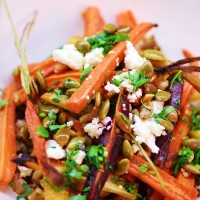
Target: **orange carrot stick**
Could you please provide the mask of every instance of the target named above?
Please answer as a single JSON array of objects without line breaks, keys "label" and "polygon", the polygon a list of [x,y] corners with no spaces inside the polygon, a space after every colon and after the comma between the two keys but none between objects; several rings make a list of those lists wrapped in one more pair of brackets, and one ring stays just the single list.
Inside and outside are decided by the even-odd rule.
[{"label": "orange carrot stick", "polygon": [[104,21],[98,9],[99,8],[94,7],[90,6],[92,7],[89,7],[84,11],[82,15],[83,15],[84,24],[85,28],[85,34],[83,35],[87,36],[90,36],[96,34],[98,32],[103,30],[104,25]]},{"label": "orange carrot stick", "polygon": [[144,173],[139,173],[140,167],[136,163],[145,164],[149,167],[150,167],[148,163],[144,161],[142,157],[138,156],[134,156],[132,160],[131,159],[130,169],[129,167],[128,171],[130,174],[135,176],[159,192],[164,196],[168,197],[172,199],[181,200],[196,200],[197,196],[197,192],[195,188],[193,187],[185,187],[187,186],[181,184],[177,179],[158,168],[157,169],[163,181],[165,188],[165,190],[163,190],[162,186],[157,176],[154,175],[148,172],[148,171]]},{"label": "orange carrot stick", "polygon": [[137,24],[137,22],[133,14],[130,10],[125,10],[127,11],[120,12],[116,17],[118,27],[119,26],[128,25],[134,28]]},{"label": "orange carrot stick", "polygon": [[63,175],[61,174],[51,165],[46,153],[45,146],[46,143],[45,138],[37,134],[37,131],[41,123],[37,113],[36,109],[32,103],[28,100],[26,106],[25,116],[28,127],[29,132],[33,142],[33,149],[38,160],[43,169],[44,175],[56,186],[63,186],[65,183],[65,179]]},{"label": "orange carrot stick", "polygon": [[[125,55],[124,52],[126,48],[126,41],[121,41],[123,42],[120,42],[112,49],[113,53],[111,54],[108,53],[104,60],[95,67],[90,74],[91,78],[84,81],[80,88],[77,89],[77,90],[70,98],[67,102],[67,108],[73,112],[78,113],[86,106],[89,100],[96,90],[97,90],[104,84],[106,77],[109,77],[115,68],[117,63],[116,61],[120,62],[124,59]],[[133,30],[128,33],[131,37],[130,41],[135,45],[136,45],[139,40],[143,38],[147,31],[156,26],[155,24],[147,23],[144,23],[137,25]]]},{"label": "orange carrot stick", "polygon": [[16,168],[16,164],[11,161],[11,160],[15,158],[16,154],[16,142],[15,123],[16,119],[15,114],[15,105],[13,101],[13,93],[15,90],[15,86],[11,83],[4,91],[3,95],[3,99],[9,100],[8,101],[8,105],[5,105],[0,111],[0,132],[1,130],[0,138],[1,136],[0,143],[0,185],[5,185],[9,183],[12,179],[15,173]]}]

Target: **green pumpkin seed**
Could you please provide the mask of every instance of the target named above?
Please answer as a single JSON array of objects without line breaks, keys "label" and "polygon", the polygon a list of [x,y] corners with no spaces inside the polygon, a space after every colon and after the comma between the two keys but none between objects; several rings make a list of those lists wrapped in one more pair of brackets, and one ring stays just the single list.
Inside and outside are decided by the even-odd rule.
[{"label": "green pumpkin seed", "polygon": [[126,173],[128,169],[130,166],[130,161],[126,158],[121,160],[117,163],[116,169],[115,167],[114,171],[114,175],[119,176],[120,176]]},{"label": "green pumpkin seed", "polygon": [[38,70],[36,73],[36,78],[42,88],[46,90],[46,80],[41,72],[41,70]]},{"label": "green pumpkin seed", "polygon": [[80,83],[77,79],[71,78],[67,78],[63,81],[63,85],[66,89],[79,88],[80,87]]},{"label": "green pumpkin seed", "polygon": [[132,31],[132,27],[127,25],[123,26],[121,26],[117,29],[116,33],[126,33],[130,31],[131,29]]},{"label": "green pumpkin seed", "polygon": [[34,96],[39,96],[39,88],[35,78],[32,76],[30,78],[30,86],[31,94],[36,95]]},{"label": "green pumpkin seed", "polygon": [[65,94],[70,97],[77,89],[78,88],[73,88],[66,90]]},{"label": "green pumpkin seed", "polygon": [[152,100],[153,99],[155,95],[153,94],[145,94],[145,95],[142,99],[143,102],[147,102]]},{"label": "green pumpkin seed", "polygon": [[67,114],[63,111],[61,111],[58,117],[58,120],[59,124],[64,124],[67,120]]},{"label": "green pumpkin seed", "polygon": [[70,129],[66,127],[62,127],[64,128],[60,128],[56,133],[54,136],[54,140],[60,145],[63,147],[64,146],[67,144],[70,138]]},{"label": "green pumpkin seed", "polygon": [[142,66],[141,65],[140,71],[145,73],[146,78],[151,78],[154,74],[154,70],[153,66],[150,61],[145,61]]},{"label": "green pumpkin seed", "polygon": [[188,172],[189,172],[193,174],[199,175],[200,174],[200,170],[199,170],[194,166],[190,164],[187,164],[183,166],[184,169]]},{"label": "green pumpkin seed", "polygon": [[143,54],[144,52],[144,57],[151,60],[156,60],[163,61],[165,58],[164,54],[160,51],[159,50],[147,49],[148,50],[144,50]]},{"label": "green pumpkin seed", "polygon": [[200,139],[194,138],[188,138],[190,139],[186,139],[182,141],[182,145],[188,147],[190,147],[190,149],[194,150],[198,148],[199,146],[200,148]]},{"label": "green pumpkin seed", "polygon": [[91,122],[94,117],[97,117],[92,113],[88,113],[90,114],[86,114],[80,117],[79,120],[79,121],[81,124]]},{"label": "green pumpkin seed", "polygon": [[122,146],[122,153],[124,156],[125,157],[129,159],[129,160],[134,156],[134,152],[132,147],[129,141],[127,139],[123,141]]},{"label": "green pumpkin seed", "polygon": [[110,100],[108,99],[106,99],[101,105],[99,112],[99,119],[102,120],[106,117],[109,111],[110,107]]},{"label": "green pumpkin seed", "polygon": [[89,42],[85,41],[87,40],[80,39],[75,43],[75,48],[76,46],[77,50],[83,53],[86,53],[90,51],[90,46]]},{"label": "green pumpkin seed", "polygon": [[72,138],[67,146],[67,149],[72,150],[75,146],[77,143],[81,143],[84,144],[85,142],[85,137],[79,136]]},{"label": "green pumpkin seed", "polygon": [[115,25],[111,23],[107,23],[109,24],[105,24],[104,27],[104,31],[108,33],[114,33],[117,29]]},{"label": "green pumpkin seed", "polygon": [[[168,120],[170,120],[172,122],[176,122],[178,119],[178,114],[176,110],[173,111],[167,115]],[[170,106],[165,106],[165,108],[169,107]]]},{"label": "green pumpkin seed", "polygon": [[43,126],[46,128],[50,127],[49,126],[50,124],[51,126],[54,122],[53,118],[51,121],[50,118],[48,116],[44,118],[42,122]]},{"label": "green pumpkin seed", "polygon": [[149,118],[150,118],[151,114],[152,116],[153,110],[153,105],[151,101],[146,101],[148,102],[142,103],[142,105],[139,110],[139,114],[140,118],[145,120]]},{"label": "green pumpkin seed", "polygon": [[129,124],[126,122],[122,116],[122,113],[118,112],[117,111],[115,118],[117,124],[119,128],[125,132],[126,133],[130,133],[131,132],[131,128]]},{"label": "green pumpkin seed", "polygon": [[96,107],[100,107],[102,101],[102,97],[100,92],[98,90],[95,94],[95,105]]},{"label": "green pumpkin seed", "polygon": [[157,88],[152,84],[150,83],[148,83],[144,85],[144,92],[147,94],[155,94],[157,92]]},{"label": "green pumpkin seed", "polygon": [[156,93],[155,96],[156,100],[161,101],[167,101],[171,98],[171,94],[169,92],[165,91],[160,91]]},{"label": "green pumpkin seed", "polygon": [[39,105],[38,103],[38,107],[39,113],[43,113],[48,114],[51,110],[53,114],[57,114],[59,111],[58,107],[50,104],[44,104],[40,103]]},{"label": "green pumpkin seed", "polygon": [[172,123],[168,120],[166,120],[161,118],[159,119],[158,120],[158,121],[161,125],[165,127],[166,130],[170,132],[174,130],[174,127]]},{"label": "green pumpkin seed", "polygon": [[25,144],[29,146],[32,146],[32,142],[30,138],[30,136],[27,125],[24,125],[24,126],[20,128],[20,135]]},{"label": "green pumpkin seed", "polygon": [[190,130],[188,134],[189,137],[194,138],[200,139],[200,130]]}]

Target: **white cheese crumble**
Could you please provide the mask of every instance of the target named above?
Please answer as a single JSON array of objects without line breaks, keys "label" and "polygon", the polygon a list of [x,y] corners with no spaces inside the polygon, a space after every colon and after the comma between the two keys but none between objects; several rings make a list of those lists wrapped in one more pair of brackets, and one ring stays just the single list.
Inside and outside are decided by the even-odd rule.
[{"label": "white cheese crumble", "polygon": [[109,83],[111,82],[107,82],[107,83],[104,88],[106,89],[104,90],[107,90],[109,92],[114,91],[115,93],[119,93],[120,91],[119,87],[115,86],[116,85]]},{"label": "white cheese crumble", "polygon": [[51,158],[58,160],[64,158],[65,156],[65,150],[63,149],[62,148],[55,140],[48,140],[46,143],[46,152],[48,157]]},{"label": "white cheese crumble", "polygon": [[83,67],[84,62],[84,58],[83,54],[78,51],[74,45],[75,44],[66,44],[68,45],[64,45],[63,49],[57,49],[53,51],[53,57],[54,61],[57,61],[66,65],[73,70],[78,70],[82,67]]},{"label": "white cheese crumble", "polygon": [[68,127],[72,127],[74,124],[75,123],[71,120],[72,121],[69,121],[66,123]]},{"label": "white cheese crumble", "polygon": [[139,89],[137,91],[131,94],[128,94],[127,98],[128,98],[131,103],[137,102],[135,101],[140,98],[141,96],[142,98],[142,91],[143,90]]},{"label": "white cheese crumble", "polygon": [[101,46],[101,48],[96,48],[91,50],[90,52],[86,53],[86,54],[84,58],[84,65],[88,65],[95,66],[100,63],[103,59],[104,58],[103,51],[104,50]]},{"label": "white cheese crumble", "polygon": [[125,56],[126,54],[124,61],[126,70],[127,69],[137,69],[141,67],[146,60],[146,58],[141,57],[138,53],[136,49],[135,49],[133,45],[130,41],[126,41],[126,47]]},{"label": "white cheese crumble", "polygon": [[104,125],[105,126],[107,126],[108,123],[112,121],[111,117],[108,116],[106,117],[101,121]]},{"label": "white cheese crumble", "polygon": [[121,87],[125,88],[128,92],[132,92],[133,90],[133,86],[131,81],[127,79],[123,81],[120,85]]},{"label": "white cheese crumble", "polygon": [[183,168],[181,168],[181,171],[185,177],[190,177],[188,176],[192,175]]},{"label": "white cheese crumble", "polygon": [[160,101],[158,101],[154,100],[153,102],[152,100],[153,108],[153,114],[158,114],[162,111],[164,106],[164,102]]},{"label": "white cheese crumble", "polygon": [[81,165],[83,161],[84,157],[85,159],[86,153],[84,151],[80,150],[78,150],[78,153],[70,159],[74,160],[76,163],[76,164]]},{"label": "white cheese crumble", "polygon": [[154,118],[150,118],[146,120],[141,120],[136,114],[134,117],[135,124],[134,124],[131,126],[133,129],[136,136],[135,140],[136,139],[139,143],[144,143],[150,148],[153,153],[158,153],[159,149],[156,145],[155,143],[156,137],[158,137],[162,135],[166,135],[165,128],[161,125],[155,122]]},{"label": "white cheese crumble", "polygon": [[104,128],[105,128],[103,124],[99,122],[99,118],[94,118],[91,123],[89,123],[84,127],[84,131],[92,138],[99,138],[99,137],[103,132]]},{"label": "white cheese crumble", "polygon": [[19,166],[18,164],[18,168],[20,172],[20,177],[25,177],[30,176],[33,170],[29,168],[23,166]]}]

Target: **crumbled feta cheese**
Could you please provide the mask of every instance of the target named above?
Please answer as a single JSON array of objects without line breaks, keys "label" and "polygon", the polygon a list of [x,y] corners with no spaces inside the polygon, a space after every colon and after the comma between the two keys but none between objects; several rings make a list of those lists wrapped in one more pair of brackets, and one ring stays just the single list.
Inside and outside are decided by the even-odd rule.
[{"label": "crumbled feta cheese", "polygon": [[99,123],[99,118],[94,118],[91,123],[89,123],[84,127],[84,131],[88,133],[88,135],[92,138],[100,138],[98,137],[102,134],[105,127],[104,126],[102,123]]},{"label": "crumbled feta cheese", "polygon": [[152,100],[153,108],[153,114],[158,114],[162,111],[164,106],[164,102],[160,101],[158,101],[154,100],[153,102]]},{"label": "crumbled feta cheese", "polygon": [[128,92],[132,92],[133,90],[133,86],[131,81],[127,79],[123,81],[120,85],[121,87],[125,88]]},{"label": "crumbled feta cheese", "polygon": [[65,124],[68,124],[66,125],[70,127],[74,125],[74,123],[71,119],[71,121],[69,121]]},{"label": "crumbled feta cheese", "polygon": [[156,145],[155,143],[156,137],[158,137],[162,135],[166,135],[165,128],[161,125],[155,122],[154,118],[150,118],[146,120],[141,120],[136,114],[134,117],[135,124],[134,124],[131,126],[133,129],[136,136],[136,140],[141,143],[145,143],[151,150],[154,153],[158,153],[159,149]]},{"label": "crumbled feta cheese", "polygon": [[102,47],[100,48],[96,48],[91,50],[90,52],[86,53],[85,57],[84,58],[84,65],[88,65],[95,66],[102,61],[104,57],[103,52],[104,49]]},{"label": "crumbled feta cheese", "polygon": [[54,61],[57,61],[66,65],[73,70],[78,70],[83,66],[84,62],[84,58],[83,54],[79,52],[73,44],[67,44],[69,45],[64,45],[63,49],[57,49],[53,51],[53,57]]},{"label": "crumbled feta cheese", "polygon": [[181,168],[181,171],[185,177],[190,177],[188,176],[192,175],[183,168]]},{"label": "crumbled feta cheese", "polygon": [[18,164],[18,168],[20,172],[20,177],[25,177],[30,176],[33,170],[29,168],[23,166],[19,166]]},{"label": "crumbled feta cheese", "polygon": [[26,123],[26,122],[27,121],[23,120],[18,119],[16,122],[16,126],[19,128],[23,127]]},{"label": "crumbled feta cheese", "polygon": [[86,153],[84,151],[80,150],[78,150],[78,153],[70,159],[74,160],[76,163],[76,164],[81,165],[83,161],[84,157],[85,159]]},{"label": "crumbled feta cheese", "polygon": [[86,98],[88,101],[90,99],[89,95],[87,95]]},{"label": "crumbled feta cheese", "polygon": [[48,157],[50,158],[57,159],[55,160],[61,159],[65,157],[65,150],[63,149],[62,148],[55,140],[48,140],[46,143],[46,152]]},{"label": "crumbled feta cheese", "polygon": [[132,146],[134,153],[136,153],[140,150],[138,146],[135,144],[132,145]]},{"label": "crumbled feta cheese", "polygon": [[119,93],[120,91],[120,89],[116,86],[115,85],[110,83],[111,82],[107,82],[107,83],[104,88],[106,89],[104,90],[107,90],[109,92],[114,91],[115,93]]},{"label": "crumbled feta cheese", "polygon": [[135,49],[133,45],[130,41],[126,41],[126,44],[125,59],[124,61],[126,70],[127,69],[137,69],[141,67],[146,60],[146,58],[141,57],[138,53],[136,49]]},{"label": "crumbled feta cheese", "polygon": [[108,116],[104,118],[101,122],[102,122],[106,127],[108,123],[112,121],[111,119],[112,118]]},{"label": "crumbled feta cheese", "polygon": [[134,103],[136,100],[142,96],[142,91],[143,90],[139,89],[137,91],[131,94],[128,94],[127,98],[128,98],[130,102]]},{"label": "crumbled feta cheese", "polygon": [[116,60],[116,66],[119,66],[119,57],[117,57]]}]

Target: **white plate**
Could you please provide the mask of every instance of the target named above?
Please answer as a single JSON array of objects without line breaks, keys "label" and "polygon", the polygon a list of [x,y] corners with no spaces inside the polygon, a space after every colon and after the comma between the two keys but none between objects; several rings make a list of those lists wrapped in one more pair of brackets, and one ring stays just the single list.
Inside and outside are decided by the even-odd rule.
[{"label": "white plate", "polygon": [[[65,43],[70,36],[75,35],[81,35],[83,32],[83,25],[81,17],[81,13],[87,6],[92,5],[98,6],[107,22],[114,22],[115,15],[120,11],[127,9],[132,9],[139,22],[154,22],[159,24],[159,26],[154,32],[159,43],[169,59],[174,60],[182,58],[181,50],[184,48],[188,49],[196,55],[200,55],[200,42],[199,38],[200,34],[200,11],[199,13],[200,4],[200,0],[151,0],[86,0],[76,0],[72,1],[66,0],[16,0],[18,1],[8,0],[8,4],[19,35],[22,31],[24,26],[31,18],[35,10],[38,10],[38,16],[36,20],[36,23],[31,33],[29,42],[28,57],[29,62],[39,61],[45,59],[52,51],[54,49]],[[11,78],[11,73],[15,66],[19,65],[20,63],[17,52],[14,45],[11,29],[1,3],[0,12],[0,87],[5,86]],[[9,193],[7,188],[0,188],[0,199],[3,200],[15,199],[14,195]]]}]

